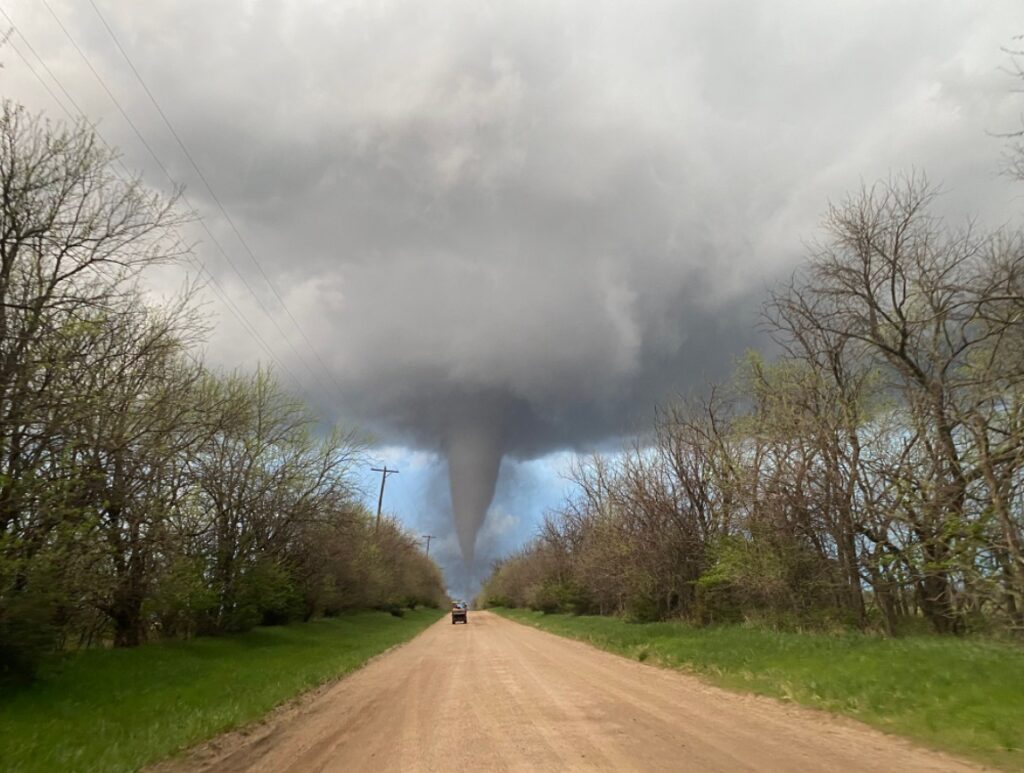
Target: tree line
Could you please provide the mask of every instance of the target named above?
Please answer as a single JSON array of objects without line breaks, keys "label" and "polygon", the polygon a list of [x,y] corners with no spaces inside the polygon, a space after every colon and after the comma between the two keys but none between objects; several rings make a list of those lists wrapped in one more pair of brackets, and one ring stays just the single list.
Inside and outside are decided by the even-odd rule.
[{"label": "tree line", "polygon": [[184,257],[175,197],[161,197],[115,171],[116,158],[85,125],[58,126],[5,101],[0,112],[0,678],[28,676],[44,653],[106,642],[131,647],[149,638],[184,637],[335,614],[347,608],[441,603],[445,597],[441,574],[412,537],[387,518],[378,527],[358,499],[353,468],[363,463],[363,446],[352,433],[323,429],[305,404],[282,388],[269,371],[222,374],[206,368],[196,350],[205,328],[190,286],[169,302],[155,303],[139,283],[144,272]]},{"label": "tree line", "polygon": [[547,517],[535,541],[496,566],[481,595],[485,603],[581,613],[624,614],[643,621],[682,617],[698,623],[757,620],[777,625],[872,627],[895,635],[921,621],[940,634],[977,630],[1024,631],[1024,239],[1018,231],[953,226],[934,213],[936,190],[916,174],[869,186],[828,209],[822,238],[790,281],[770,294],[762,316],[779,356],[747,355],[730,381],[659,410],[652,431],[622,452],[577,459],[570,474],[577,493]]}]

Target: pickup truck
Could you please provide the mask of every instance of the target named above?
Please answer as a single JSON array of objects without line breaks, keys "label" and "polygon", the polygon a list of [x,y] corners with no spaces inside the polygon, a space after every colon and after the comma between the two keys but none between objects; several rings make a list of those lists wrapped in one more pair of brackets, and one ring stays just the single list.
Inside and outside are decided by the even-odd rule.
[{"label": "pickup truck", "polygon": [[451,612],[452,624],[459,622],[466,624],[468,624],[468,617],[467,604],[460,602],[458,602],[453,604]]}]

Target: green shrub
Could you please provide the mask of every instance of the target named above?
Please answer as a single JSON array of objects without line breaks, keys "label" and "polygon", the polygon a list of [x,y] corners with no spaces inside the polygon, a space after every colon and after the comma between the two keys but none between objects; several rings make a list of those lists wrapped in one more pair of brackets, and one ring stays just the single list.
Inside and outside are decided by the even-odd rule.
[{"label": "green shrub", "polygon": [[586,595],[580,587],[570,581],[547,580],[534,588],[530,596],[530,608],[546,613],[556,613],[563,612],[573,614],[579,614],[585,611],[588,605]]},{"label": "green shrub", "polygon": [[663,619],[662,612],[657,601],[648,595],[638,593],[629,597],[626,602],[624,613],[625,618],[630,622],[643,623],[655,622]]},{"label": "green shrub", "polygon": [[56,648],[60,631],[57,624],[62,596],[56,570],[43,554],[36,563],[0,559],[0,682],[27,682],[32,680],[42,660]]}]

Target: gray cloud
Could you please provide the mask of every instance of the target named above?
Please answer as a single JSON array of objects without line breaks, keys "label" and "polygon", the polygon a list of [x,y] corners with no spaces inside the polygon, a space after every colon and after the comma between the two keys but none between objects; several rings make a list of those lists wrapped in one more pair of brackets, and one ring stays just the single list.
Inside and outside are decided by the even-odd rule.
[{"label": "gray cloud", "polygon": [[[994,180],[1000,148],[984,132],[1015,126],[1018,111],[998,48],[1024,27],[1024,13],[1010,0],[983,4],[747,2],[322,3],[152,0],[103,4],[117,32],[341,386],[337,395],[308,380],[317,400],[342,419],[364,423],[385,439],[450,453],[468,481],[453,480],[453,498],[468,529],[483,519],[501,455],[532,458],[558,448],[588,446],[629,431],[650,417],[655,401],[725,373],[735,355],[756,341],[753,327],[764,285],[793,266],[826,201],[864,180],[916,165],[950,188],[949,208],[1006,220],[1015,210],[1004,183]],[[54,3],[174,172],[183,180],[226,244],[235,244],[86,3]],[[12,15],[111,137],[156,185],[163,183],[44,11],[24,2]],[[208,243],[202,253],[292,370],[305,374]],[[259,353],[243,331],[226,318],[210,345],[213,356],[230,364]],[[10,94],[46,108],[37,86],[12,63],[4,73]],[[230,247],[239,266],[250,270],[238,247]]]}]

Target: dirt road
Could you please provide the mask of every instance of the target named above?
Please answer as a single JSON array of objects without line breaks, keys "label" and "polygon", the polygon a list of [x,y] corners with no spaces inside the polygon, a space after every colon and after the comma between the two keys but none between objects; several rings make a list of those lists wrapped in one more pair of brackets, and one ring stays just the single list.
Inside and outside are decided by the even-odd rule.
[{"label": "dirt road", "polygon": [[471,612],[469,625],[451,625],[446,618],[409,643],[246,734],[231,734],[182,762],[186,768],[225,771],[567,771],[967,771],[972,767],[848,721],[764,699],[724,692],[683,674],[643,665],[482,612]]}]

